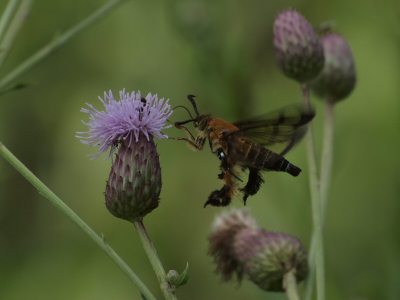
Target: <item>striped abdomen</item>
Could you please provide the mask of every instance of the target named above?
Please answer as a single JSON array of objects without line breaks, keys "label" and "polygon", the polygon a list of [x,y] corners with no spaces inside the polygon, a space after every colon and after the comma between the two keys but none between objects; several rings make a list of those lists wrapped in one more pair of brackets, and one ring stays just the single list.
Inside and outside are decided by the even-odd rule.
[{"label": "striped abdomen", "polygon": [[252,167],[262,170],[278,171],[282,172],[286,172],[294,176],[298,176],[301,171],[301,169],[295,166],[288,161],[280,155],[266,148],[256,144],[252,143],[246,139],[242,139],[239,143],[241,144],[237,150],[239,152],[235,155],[239,155],[238,160],[242,162],[245,166]]}]

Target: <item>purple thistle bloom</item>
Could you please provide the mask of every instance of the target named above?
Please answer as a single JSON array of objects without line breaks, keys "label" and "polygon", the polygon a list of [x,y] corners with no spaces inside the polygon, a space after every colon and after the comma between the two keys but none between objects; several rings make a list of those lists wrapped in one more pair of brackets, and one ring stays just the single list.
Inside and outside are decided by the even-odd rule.
[{"label": "purple thistle bloom", "polygon": [[89,126],[89,131],[76,133],[81,134],[87,134],[88,136],[76,136],[81,139],[81,142],[92,147],[99,146],[101,150],[94,154],[89,154],[95,159],[111,147],[109,156],[106,159],[112,156],[116,149],[119,142],[125,140],[129,141],[129,146],[133,141],[138,142],[141,131],[148,140],[151,136],[158,139],[169,138],[160,131],[172,126],[164,126],[172,111],[167,99],[164,104],[164,98],[159,100],[157,95],[148,94],[145,99],[142,99],[140,91],[130,93],[125,93],[125,89],[120,92],[120,101],[115,101],[111,89],[108,94],[104,91],[104,100],[99,97],[105,107],[105,111],[100,111],[96,109],[90,104],[86,103],[91,109],[82,108],[82,112],[90,114],[90,121],[87,123],[82,121],[85,125]]}]

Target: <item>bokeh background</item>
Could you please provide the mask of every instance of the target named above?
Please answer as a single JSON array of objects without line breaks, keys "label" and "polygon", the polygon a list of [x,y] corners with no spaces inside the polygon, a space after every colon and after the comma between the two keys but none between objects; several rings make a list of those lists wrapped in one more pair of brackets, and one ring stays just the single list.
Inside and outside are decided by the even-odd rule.
[{"label": "bokeh background", "polygon": [[[134,270],[158,299],[162,299],[156,279],[132,224],[113,217],[105,208],[103,194],[111,163],[101,158],[91,161],[86,155],[97,151],[79,142],[74,133],[87,129],[80,121],[89,119],[80,111],[87,101],[102,109],[97,96],[111,89],[116,96],[121,89],[156,93],[161,97],[169,98],[172,105],[188,105],[186,94],[196,94],[200,112],[208,112],[230,121],[251,117],[302,100],[297,83],[283,76],[276,66],[272,42],[272,23],[278,12],[286,7],[296,7],[314,26],[330,19],[336,21],[336,29],[348,39],[357,64],[358,82],[353,95],[336,106],[336,124],[332,183],[325,228],[326,283],[328,299],[400,299],[400,191],[399,184],[400,108],[400,1],[311,0],[307,1],[138,1],[126,2],[101,21],[80,34],[58,52],[24,76],[20,81],[31,84],[27,88],[3,95],[0,99],[0,141],[91,226],[96,232],[104,234],[110,244]],[[45,199],[19,174],[0,157],[0,299],[140,299],[139,292],[122,271],[84,234]],[[178,290],[178,299],[285,299],[285,294],[265,293],[247,280],[241,286],[220,283],[211,258],[207,256],[207,238],[212,220],[223,209],[203,206],[210,192],[218,186],[218,159],[206,148],[201,152],[192,152],[181,142],[162,140],[157,143],[164,175],[160,207],[145,218],[145,223],[166,269],[183,270],[188,261],[190,266],[190,282]],[[297,178],[278,173],[264,173],[265,182],[258,194],[248,199],[248,206],[262,227],[275,231],[282,231],[299,237],[308,249],[312,230],[311,211],[305,145],[304,141],[286,157],[305,171]],[[31,14],[16,40],[9,58],[1,71],[2,77],[53,38],[83,19],[106,1],[38,1],[34,3]],[[318,114],[314,122],[319,156],[321,151],[324,104],[314,96],[313,101]],[[171,118],[176,121],[186,119],[187,112],[178,109]],[[183,136],[178,129],[169,129],[166,133],[172,136]],[[232,207],[242,207],[241,199],[234,199]],[[7,0],[0,1],[0,11],[4,10]]]}]

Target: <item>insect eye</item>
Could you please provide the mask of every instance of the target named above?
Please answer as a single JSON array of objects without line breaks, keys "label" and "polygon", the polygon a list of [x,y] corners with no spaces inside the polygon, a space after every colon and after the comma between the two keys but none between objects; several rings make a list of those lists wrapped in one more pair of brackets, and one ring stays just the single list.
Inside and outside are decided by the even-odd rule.
[{"label": "insect eye", "polygon": [[198,124],[198,126],[200,130],[204,130],[206,127],[206,122],[207,121],[203,120]]}]

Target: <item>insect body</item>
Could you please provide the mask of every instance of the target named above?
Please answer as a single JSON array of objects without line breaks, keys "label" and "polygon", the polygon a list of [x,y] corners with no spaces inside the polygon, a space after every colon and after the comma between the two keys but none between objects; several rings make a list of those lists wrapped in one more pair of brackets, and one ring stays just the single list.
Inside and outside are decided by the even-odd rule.
[{"label": "insect body", "polygon": [[[309,122],[315,115],[313,111],[308,112],[297,106],[291,106],[262,118],[239,122],[231,123],[219,118],[214,117],[209,114],[201,115],[198,111],[192,94],[187,96],[191,102],[197,115],[196,117],[186,121],[173,123],[176,127],[185,130],[187,138],[178,137],[170,139],[184,140],[189,148],[196,150],[202,150],[207,139],[211,150],[221,161],[220,168],[222,172],[218,176],[224,183],[223,188],[212,192],[204,206],[210,205],[215,206],[226,206],[230,204],[232,197],[238,194],[242,194],[245,205],[248,197],[257,193],[261,185],[264,181],[261,176],[261,171],[276,171],[285,172],[297,177],[302,170],[292,164],[283,157],[302,137],[306,131],[301,126]],[[270,150],[265,146],[287,142],[286,148],[278,154]],[[239,174],[248,169],[249,171],[248,183],[243,187],[239,188],[238,184],[240,180]],[[198,133],[196,137],[183,125],[191,122]]]}]

